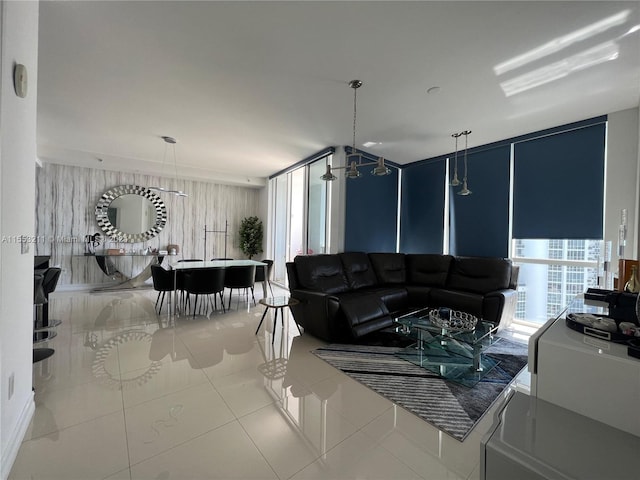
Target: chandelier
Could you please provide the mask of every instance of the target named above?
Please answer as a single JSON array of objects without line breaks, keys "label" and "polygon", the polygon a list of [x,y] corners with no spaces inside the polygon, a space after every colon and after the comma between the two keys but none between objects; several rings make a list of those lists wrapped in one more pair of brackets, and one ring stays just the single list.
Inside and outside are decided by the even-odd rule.
[{"label": "chandelier", "polygon": [[[164,167],[167,154],[167,150],[169,145],[171,145],[173,153],[174,175],[176,182],[178,178],[177,171],[177,163],[175,145],[177,142],[175,138],[168,136],[162,136],[163,141],[165,142],[165,146],[162,165],[161,174],[164,174]],[[187,197],[189,195],[180,190],[168,189],[164,187],[160,186],[151,186],[148,190],[159,192],[168,193],[183,197]]]},{"label": "chandelier", "polygon": [[359,169],[361,167],[375,165],[371,172],[372,175],[379,176],[387,175],[391,173],[390,169],[385,165],[385,161],[383,157],[379,157],[376,162],[363,162],[363,154],[358,152],[356,148],[357,102],[357,91],[364,83],[360,80],[353,80],[349,82],[349,87],[353,89],[354,93],[353,112],[353,130],[351,151],[346,156],[346,166],[342,167],[333,167],[327,163],[326,168],[326,172],[320,178],[326,181],[332,181],[338,179],[331,170],[346,169],[345,177],[350,178],[357,178],[361,176]]}]

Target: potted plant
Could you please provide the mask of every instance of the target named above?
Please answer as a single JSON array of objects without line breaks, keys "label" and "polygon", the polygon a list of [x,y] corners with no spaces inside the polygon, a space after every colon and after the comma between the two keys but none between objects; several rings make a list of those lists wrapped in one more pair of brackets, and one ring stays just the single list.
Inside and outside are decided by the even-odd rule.
[{"label": "potted plant", "polygon": [[251,216],[249,217],[245,217],[241,222],[239,233],[240,239],[240,247],[243,253],[251,259],[255,255],[262,252],[263,228],[261,220],[256,216]]}]

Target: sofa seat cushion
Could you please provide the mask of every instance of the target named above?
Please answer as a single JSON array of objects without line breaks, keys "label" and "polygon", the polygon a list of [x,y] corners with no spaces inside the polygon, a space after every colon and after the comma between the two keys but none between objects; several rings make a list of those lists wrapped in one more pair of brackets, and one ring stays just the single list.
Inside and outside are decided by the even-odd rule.
[{"label": "sofa seat cushion", "polygon": [[481,318],[483,311],[483,295],[469,292],[456,291],[445,289],[432,289],[430,293],[431,306],[436,307],[448,307],[458,311],[463,311]]},{"label": "sofa seat cushion", "polygon": [[358,289],[373,286],[377,284],[377,279],[374,271],[367,254],[363,252],[347,252],[339,254],[350,289]]},{"label": "sofa seat cushion", "polygon": [[452,261],[451,267],[447,281],[446,289],[451,290],[458,290],[482,294],[498,290],[507,289],[509,286],[511,278],[511,261],[507,259],[476,257],[454,257]]},{"label": "sofa seat cushion", "polygon": [[443,288],[445,287],[450,267],[453,257],[449,255],[435,254],[406,254],[407,266],[407,281],[412,284],[424,285]]},{"label": "sofa seat cushion", "polygon": [[374,269],[379,284],[404,284],[406,281],[406,276],[405,255],[401,253],[369,253],[369,258]]},{"label": "sofa seat cushion", "polygon": [[396,286],[390,285],[388,286],[373,287],[365,289],[367,292],[375,295],[380,298],[390,312],[402,311],[406,310],[409,304],[407,289],[403,286]]},{"label": "sofa seat cushion", "polygon": [[300,289],[304,289],[331,294],[344,292],[349,290],[348,282],[343,270],[342,263],[338,255],[324,254],[319,255],[296,256],[294,262],[296,267],[298,284]]},{"label": "sofa seat cushion", "polygon": [[358,338],[369,333],[391,326],[393,321],[386,306],[376,294],[372,293],[359,293],[357,294],[344,294],[340,296],[340,307],[351,329],[354,338]]}]

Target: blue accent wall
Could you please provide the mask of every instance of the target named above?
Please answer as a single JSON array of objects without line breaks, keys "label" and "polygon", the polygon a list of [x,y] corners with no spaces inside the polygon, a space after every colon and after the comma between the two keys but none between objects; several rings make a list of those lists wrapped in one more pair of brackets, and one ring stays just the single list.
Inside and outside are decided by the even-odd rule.
[{"label": "blue accent wall", "polygon": [[445,186],[445,160],[442,159],[430,162],[422,162],[404,167],[402,175],[401,224],[400,228],[400,251],[404,253],[442,253],[443,241]]},{"label": "blue accent wall", "polygon": [[391,167],[391,174],[384,176],[374,176],[370,174],[371,167],[362,167],[361,172],[361,177],[354,179],[346,178],[345,246],[345,251],[384,252],[395,252],[397,240],[398,182],[398,170]]},{"label": "blue accent wall", "polygon": [[[456,195],[462,186],[450,187],[450,253],[454,255],[475,256],[508,257],[509,221],[509,180],[510,146],[506,145],[494,149],[481,151],[468,155],[468,189],[473,193],[468,196]],[[459,177],[461,181],[464,174],[464,165],[459,156],[458,161]]]}]

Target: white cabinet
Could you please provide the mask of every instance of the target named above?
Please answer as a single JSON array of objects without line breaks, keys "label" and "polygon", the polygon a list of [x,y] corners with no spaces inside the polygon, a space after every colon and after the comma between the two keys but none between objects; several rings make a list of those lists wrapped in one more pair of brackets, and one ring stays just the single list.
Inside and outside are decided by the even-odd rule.
[{"label": "white cabinet", "polygon": [[633,435],[538,398],[516,391],[504,404],[504,408],[498,411],[495,422],[482,441],[481,464],[481,480],[638,480],[640,476],[640,437]]},{"label": "white cabinet", "polygon": [[[545,479],[640,480],[640,359],[628,356],[626,345],[618,344],[585,335],[569,328],[562,316],[547,322],[529,341],[529,370],[531,374],[531,395],[516,392],[507,399],[498,411],[493,425],[482,441],[481,452],[481,480],[517,479],[522,480]],[[589,311],[591,307],[578,302],[573,304],[568,311],[578,312]]]}]

